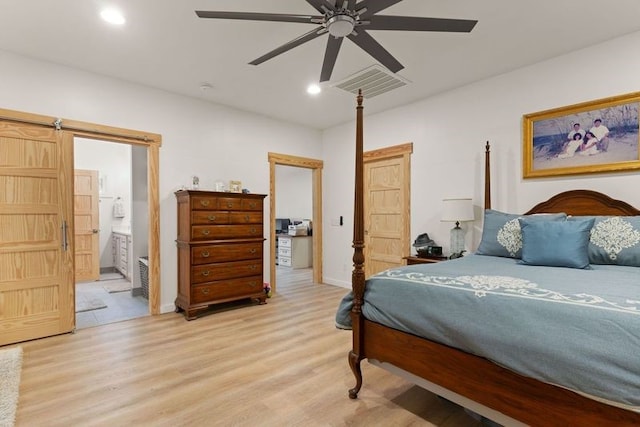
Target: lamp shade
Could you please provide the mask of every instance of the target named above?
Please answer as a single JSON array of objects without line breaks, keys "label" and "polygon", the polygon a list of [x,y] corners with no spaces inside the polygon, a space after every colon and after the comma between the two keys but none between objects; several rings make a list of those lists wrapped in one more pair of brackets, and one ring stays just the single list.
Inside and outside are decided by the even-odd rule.
[{"label": "lamp shade", "polygon": [[474,220],[474,214],[472,200],[471,198],[449,198],[443,199],[442,208],[442,214],[441,221],[461,222]]}]

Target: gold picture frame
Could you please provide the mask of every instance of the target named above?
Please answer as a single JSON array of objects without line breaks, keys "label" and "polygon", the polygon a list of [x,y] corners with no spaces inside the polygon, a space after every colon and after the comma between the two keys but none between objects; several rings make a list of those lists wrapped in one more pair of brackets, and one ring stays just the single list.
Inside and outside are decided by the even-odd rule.
[{"label": "gold picture frame", "polygon": [[[640,92],[627,94],[524,115],[523,120],[523,178],[530,178],[636,170],[640,169],[639,109],[640,105]],[[583,132],[584,137],[575,137],[576,131]]]},{"label": "gold picture frame", "polygon": [[241,193],[242,191],[242,186],[241,181],[237,181],[231,180],[229,182],[229,191],[233,193]]}]

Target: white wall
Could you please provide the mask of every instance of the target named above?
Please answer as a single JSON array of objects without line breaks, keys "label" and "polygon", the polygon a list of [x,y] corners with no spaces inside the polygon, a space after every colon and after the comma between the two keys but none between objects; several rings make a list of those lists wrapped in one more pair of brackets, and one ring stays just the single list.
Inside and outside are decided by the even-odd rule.
[{"label": "white wall", "polygon": [[[216,179],[239,180],[253,193],[269,194],[269,173],[268,152],[273,152],[315,158],[320,158],[321,132],[218,105],[165,92],[159,90],[16,55],[8,52],[0,51],[0,108],[47,115],[162,134],[163,144],[160,150],[160,191],[161,310],[165,312],[173,310],[173,302],[177,293],[176,238],[176,202],[173,192],[182,185],[187,185],[192,175],[199,175],[201,189],[212,188]],[[265,250],[265,281],[269,281],[269,255]],[[270,222],[267,198],[264,221]]]},{"label": "white wall", "polygon": [[[640,32],[630,35],[445,93],[413,104],[371,116],[366,115],[367,100],[365,100],[364,138],[365,150],[413,142],[411,185],[411,238],[425,231],[448,251],[450,223],[439,222],[441,199],[446,196],[473,196],[478,219],[467,232],[468,247],[474,250],[481,236],[481,220],[483,202],[484,144],[488,139],[492,148],[492,190],[493,208],[510,212],[524,212],[535,204],[561,191],[581,188],[597,190],[640,207],[640,173],[635,172],[523,180],[522,175],[522,115],[529,113],[632,92],[639,91],[640,59],[635,53],[640,42]],[[328,220],[324,224],[324,273],[326,282],[350,287],[354,153],[344,147],[354,147],[355,126],[352,122],[323,132],[325,219],[344,215],[347,220],[345,227],[332,226]],[[589,58],[597,58],[596,65],[590,65]]]},{"label": "white wall", "polygon": [[312,183],[312,169],[281,165],[276,165],[276,217],[281,218],[288,218],[311,219],[313,214],[312,205],[313,198]]},{"label": "white wall", "polygon": [[[127,145],[76,137],[74,141],[74,165],[76,169],[98,170],[99,178],[104,180],[103,191],[99,196],[99,234],[100,268],[112,267],[114,265],[113,258],[111,232],[113,227],[126,226],[131,225],[131,175],[130,171],[131,155],[131,146]],[[115,218],[113,214],[113,207],[116,197],[120,197],[125,208],[125,218]]]}]

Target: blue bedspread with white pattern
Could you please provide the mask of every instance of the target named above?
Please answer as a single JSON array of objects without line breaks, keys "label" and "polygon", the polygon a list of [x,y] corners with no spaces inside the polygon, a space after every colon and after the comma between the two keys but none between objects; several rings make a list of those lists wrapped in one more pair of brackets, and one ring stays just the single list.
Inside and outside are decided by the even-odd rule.
[{"label": "blue bedspread with white pattern", "polygon": [[[640,411],[640,268],[606,265],[594,265],[588,270],[520,265],[516,259],[475,255],[436,264],[415,265],[388,270],[367,280],[363,313],[367,319],[484,357],[520,374],[564,387],[625,408]],[[350,293],[341,302],[336,318],[338,327],[349,327]]]}]

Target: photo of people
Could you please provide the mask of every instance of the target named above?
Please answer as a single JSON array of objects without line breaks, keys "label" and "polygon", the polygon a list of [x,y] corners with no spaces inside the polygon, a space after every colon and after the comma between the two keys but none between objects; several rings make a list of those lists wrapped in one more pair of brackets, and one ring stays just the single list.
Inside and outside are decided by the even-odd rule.
[{"label": "photo of people", "polygon": [[639,122],[639,101],[619,105],[540,120],[532,122],[532,171],[562,168],[577,168],[598,165],[608,165],[623,162],[640,161]]}]

